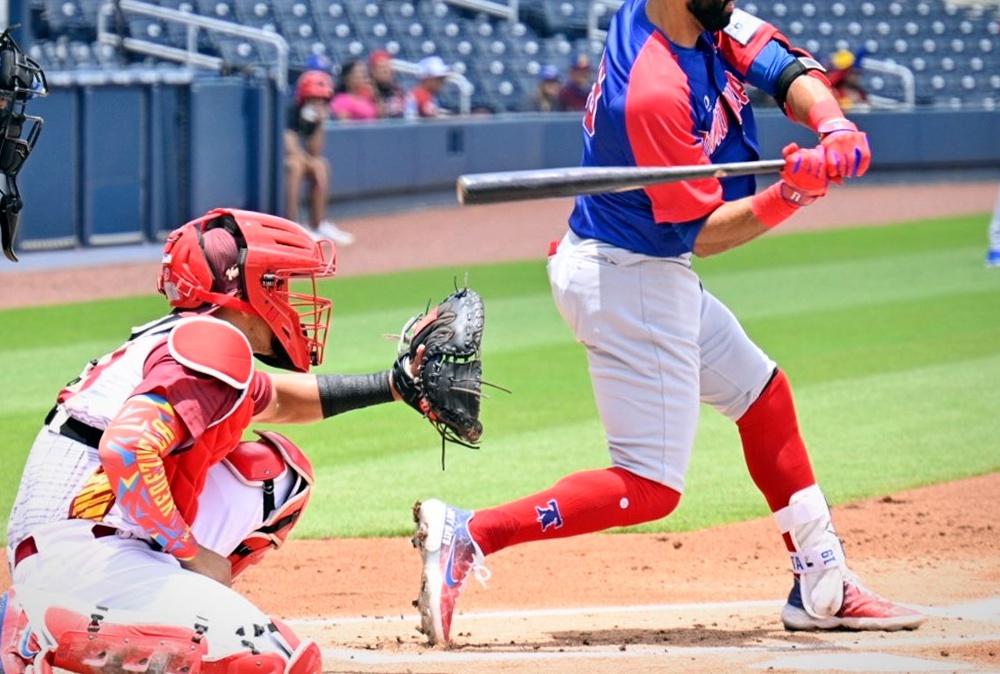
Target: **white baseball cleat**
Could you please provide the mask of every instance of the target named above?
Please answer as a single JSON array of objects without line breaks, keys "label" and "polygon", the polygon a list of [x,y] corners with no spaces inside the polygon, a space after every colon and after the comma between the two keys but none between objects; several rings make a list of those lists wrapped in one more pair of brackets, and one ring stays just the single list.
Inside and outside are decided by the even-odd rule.
[{"label": "white baseball cleat", "polygon": [[317,230],[321,238],[327,238],[332,239],[335,243],[346,246],[355,243],[355,235],[340,228],[330,220],[324,220],[317,226]]},{"label": "white baseball cleat", "polygon": [[799,577],[796,577],[787,602],[780,614],[786,631],[842,630],[855,631],[885,631],[912,630],[918,628],[926,619],[923,614],[900,605],[875,593],[862,585],[853,573],[847,572],[844,584],[844,596],[842,605],[836,613],[827,617],[815,617],[806,612],[801,597]]},{"label": "white baseball cleat", "polygon": [[414,603],[419,612],[421,621],[420,631],[427,636],[430,646],[449,642],[455,604],[471,573],[484,585],[491,575],[483,563],[484,555],[469,533],[468,522],[475,513],[450,506],[437,499],[414,503],[413,515],[418,528],[410,542],[420,551],[423,563],[422,581],[419,597]]}]

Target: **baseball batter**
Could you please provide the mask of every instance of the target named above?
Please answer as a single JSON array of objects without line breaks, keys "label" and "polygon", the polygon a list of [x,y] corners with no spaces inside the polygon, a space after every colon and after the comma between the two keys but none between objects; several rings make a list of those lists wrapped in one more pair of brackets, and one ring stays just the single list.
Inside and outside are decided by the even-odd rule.
[{"label": "baseball batter", "polygon": [[[237,674],[318,674],[323,670],[318,645],[302,639],[231,588],[232,579],[286,539],[309,501],[314,474],[307,458],[293,442],[279,433],[260,430],[252,441],[241,438],[250,424],[310,423],[353,409],[400,399],[390,370],[360,375],[308,374],[310,368],[322,362],[332,302],[316,295],[315,280],[334,274],[336,253],[332,240],[316,241],[296,223],[249,211],[218,209],[172,232],[165,245],[159,288],[174,309],[168,315],[136,328],[120,348],[91,362],[59,394],[32,446],[9,520],[7,554],[14,586],[0,597],[0,672],[18,674],[30,667],[43,674],[55,667],[75,672],[112,671]],[[254,358],[291,372],[267,373],[254,368]]]},{"label": "baseball batter", "polygon": [[753,176],[665,184],[635,191],[577,198],[566,235],[547,261],[556,307],[586,349],[594,393],[607,438],[612,467],[569,475],[541,493],[473,513],[432,499],[417,505],[414,544],[421,549],[424,567],[419,600],[422,628],[432,644],[449,641],[454,604],[470,574],[487,577],[482,557],[514,544],[582,534],[664,518],[676,508],[683,492],[701,403],[709,404],[737,424],[749,473],[768,503],[791,557],[794,582],[781,616],[786,629],[913,629],[924,617],[867,590],[850,571],[799,430],[791,389],[785,374],[746,334],[733,314],[703,286],[691,263],[692,257],[719,254],[759,237],[826,193],[829,183],[864,175],[871,155],[865,135],[842,115],[819,64],[766,22],[733,7],[733,0],[627,0],[613,18],[583,121],[585,166],[674,166],[759,160],[760,152],[746,85],[750,84],[771,95],[790,119],[814,130],[821,141],[815,148],[786,147],[780,181],[757,194]]}]

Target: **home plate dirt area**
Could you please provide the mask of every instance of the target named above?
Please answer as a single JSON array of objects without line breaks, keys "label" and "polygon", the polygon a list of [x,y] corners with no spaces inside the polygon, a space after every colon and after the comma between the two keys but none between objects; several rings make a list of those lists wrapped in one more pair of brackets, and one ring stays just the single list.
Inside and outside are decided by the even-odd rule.
[{"label": "home plate dirt area", "polygon": [[461,600],[452,628],[453,644],[430,649],[417,631],[418,617],[411,605],[420,584],[420,557],[406,538],[291,542],[238,580],[238,588],[323,646],[326,671],[446,673],[501,671],[527,674],[670,671],[691,672],[772,671],[847,672],[1000,672],[1000,538],[998,532],[1000,472],[985,476],[894,494],[834,509],[834,516],[852,567],[872,589],[925,612],[929,620],[916,631],[794,633],[784,632],[778,616],[791,581],[786,555],[771,518],[695,532],[675,534],[599,534],[506,549],[486,559],[492,575],[486,590],[471,580]]}]

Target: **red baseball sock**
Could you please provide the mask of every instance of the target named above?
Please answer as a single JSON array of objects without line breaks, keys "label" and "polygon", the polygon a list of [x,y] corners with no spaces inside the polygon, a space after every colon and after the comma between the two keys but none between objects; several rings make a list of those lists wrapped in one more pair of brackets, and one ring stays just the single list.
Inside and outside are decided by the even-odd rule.
[{"label": "red baseball sock", "polygon": [[741,436],[746,463],[752,479],[763,494],[772,512],[787,506],[791,496],[798,491],[816,483],[806,447],[799,430],[790,384],[782,371],[778,370],[772,380],[743,416],[736,422]]},{"label": "red baseball sock", "polygon": [[548,489],[531,496],[497,507],[477,511],[469,524],[470,533],[485,555],[509,546],[530,541],[567,537],[604,530],[612,527],[633,525],[666,517],[675,509],[681,496],[677,491],[618,467],[582,472],[567,476]]}]

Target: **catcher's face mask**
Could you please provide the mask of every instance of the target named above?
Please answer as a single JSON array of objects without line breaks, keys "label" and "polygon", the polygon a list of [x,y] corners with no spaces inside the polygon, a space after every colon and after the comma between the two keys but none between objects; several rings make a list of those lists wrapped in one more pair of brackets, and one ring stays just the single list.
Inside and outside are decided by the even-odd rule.
[{"label": "catcher's face mask", "polygon": [[13,248],[23,204],[16,183],[16,177],[38,139],[43,121],[40,117],[26,115],[25,108],[28,100],[49,94],[44,73],[39,65],[24,53],[10,35],[11,27],[0,33],[0,242],[6,257],[13,261],[17,261]]}]

